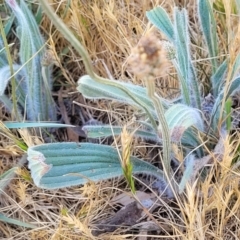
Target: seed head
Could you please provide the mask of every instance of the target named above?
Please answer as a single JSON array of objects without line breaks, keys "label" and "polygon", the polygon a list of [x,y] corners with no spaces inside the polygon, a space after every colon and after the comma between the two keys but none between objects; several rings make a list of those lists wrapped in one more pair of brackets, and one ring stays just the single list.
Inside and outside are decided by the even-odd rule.
[{"label": "seed head", "polygon": [[167,53],[166,52],[163,43],[154,35],[152,33],[141,38],[138,44],[132,51],[132,53],[129,58],[130,70],[131,71],[135,74],[141,77],[150,75],[155,77],[161,75],[167,69],[168,65]]}]

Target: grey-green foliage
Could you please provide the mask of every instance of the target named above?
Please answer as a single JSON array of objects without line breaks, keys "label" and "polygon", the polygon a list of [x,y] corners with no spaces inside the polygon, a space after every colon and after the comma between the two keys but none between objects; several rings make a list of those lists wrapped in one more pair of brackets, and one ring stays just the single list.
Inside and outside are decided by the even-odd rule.
[{"label": "grey-green foliage", "polygon": [[73,125],[61,124],[57,123],[45,122],[10,122],[6,121],[2,123],[9,129],[29,128],[53,128],[70,127],[74,127]]},{"label": "grey-green foliage", "polygon": [[218,95],[220,91],[222,87],[224,86],[220,85],[224,83],[224,79],[226,76],[226,74],[228,64],[226,59],[219,67],[216,71],[214,75],[211,78],[211,82],[212,86],[213,96],[216,98]]},{"label": "grey-green foliage", "polygon": [[[160,7],[156,7],[156,8],[146,13],[148,18],[160,31],[164,33],[174,49],[175,56],[171,56],[174,65],[177,71],[179,80],[181,84],[181,93],[184,103],[193,107],[196,107],[201,110],[201,97],[198,80],[196,75],[196,71],[194,66],[192,62],[191,55],[188,26],[188,20],[187,13],[185,9],[180,10],[177,8],[174,9],[174,22],[169,24],[169,17],[166,17],[167,13],[164,9]],[[213,59],[213,67],[214,73],[217,66],[215,57],[217,56],[216,37],[216,26],[214,23],[212,9],[208,0],[203,0],[198,2],[199,15],[202,25],[203,32],[206,40],[207,40],[207,45],[211,50],[210,55]],[[211,36],[209,36],[208,28],[211,28]]]},{"label": "grey-green foliage", "polygon": [[175,37],[174,36],[174,27],[169,16],[165,10],[161,7],[157,7],[152,10],[148,12],[146,12],[146,15],[151,22],[152,23],[162,32],[163,32],[168,39],[170,41],[174,41]]},{"label": "grey-green foliage", "polygon": [[[158,16],[159,19],[165,18],[166,14],[163,9],[159,10],[159,7],[148,12],[147,15],[150,21],[159,29],[163,32],[174,47],[176,52],[176,61],[175,65],[181,83],[183,99],[186,104],[188,100],[185,96],[186,92],[189,94],[184,88],[184,77],[187,73],[188,64],[191,64],[191,70],[194,77],[189,74],[187,78],[189,87],[194,86],[192,89],[188,89],[193,100],[195,95],[198,98],[195,98],[196,104],[193,101],[190,106],[197,107],[205,113],[206,111],[210,111],[210,121],[211,133],[217,137],[219,133],[218,132],[219,122],[222,122],[221,128],[224,132],[226,127],[224,120],[225,116],[223,112],[220,120],[220,108],[223,103],[230,95],[234,94],[234,92],[239,90],[240,82],[238,74],[240,65],[239,62],[239,55],[236,59],[230,76],[231,82],[227,87],[225,84],[226,74],[228,65],[228,61],[227,59],[220,63],[217,61],[218,51],[217,32],[215,20],[213,15],[212,6],[208,0],[198,0],[198,14],[200,21],[203,34],[208,48],[212,69],[212,78],[210,75],[212,86],[212,93],[215,103],[206,104],[206,101],[198,95],[199,91],[197,87],[197,81],[194,67],[189,56],[190,50],[190,44],[186,45],[188,41],[188,33],[183,34],[183,28],[187,26],[185,19],[182,14],[186,11],[184,10],[179,11],[178,9],[174,9],[175,23],[173,23],[174,35],[169,38],[169,34],[166,34],[166,24],[163,20],[156,23],[156,19],[151,18],[158,12],[162,17]],[[188,179],[190,179],[194,167],[194,163],[198,161],[194,155],[191,155],[191,161],[186,161],[186,168],[180,186],[180,191],[181,193]],[[169,23],[169,17],[166,20],[168,26],[172,26]],[[226,99],[223,99],[225,92],[227,92]],[[200,109],[198,101],[202,102]],[[186,28],[184,32],[188,31]]]},{"label": "grey-green foliage", "polygon": [[[78,87],[78,90],[86,97],[92,99],[105,99],[116,100],[130,105],[134,105],[139,107],[139,104],[137,103],[124,92],[120,89],[116,87],[100,83],[92,79],[91,77],[87,76],[83,76]],[[155,120],[156,118],[156,113],[155,113],[153,105],[151,101],[148,97],[147,94],[146,89],[143,88],[129,83],[124,83],[119,81],[118,84],[125,87],[126,88],[138,99],[145,105],[154,116]],[[93,90],[94,87],[94,92]]]},{"label": "grey-green foliage", "polygon": [[202,29],[209,52],[209,56],[211,60],[213,70],[214,74],[218,66],[217,58],[218,54],[218,50],[217,33],[216,22],[213,15],[212,7],[209,1],[210,0],[198,0],[198,13],[201,24]]},{"label": "grey-green foliage", "polygon": [[[170,104],[170,102],[166,100],[162,100],[159,96],[158,100],[162,102],[165,107],[165,116],[171,130],[179,126],[183,127],[183,133],[191,126],[195,127],[201,131],[203,130],[203,121],[201,117],[200,111],[194,108],[190,108],[184,104]],[[108,85],[102,84],[92,79],[88,76],[84,76],[79,79],[77,90],[82,93],[84,97],[92,99],[99,99],[99,98],[116,100],[127,104],[135,106],[140,109],[142,108],[137,103],[133,103],[131,99],[121,90]],[[147,96],[146,89],[142,87],[131,84],[118,81],[118,83],[127,88],[136,97],[140,98],[152,113],[156,120],[156,113],[151,102],[151,99]],[[111,130],[111,126],[101,125],[88,125],[83,128],[89,136],[102,137],[107,137],[112,132],[113,135],[121,133],[120,132],[121,127],[113,127],[113,130]],[[161,137],[158,132],[153,133],[154,129],[152,125],[148,123],[149,130],[148,128],[145,132],[136,131],[135,135],[147,139],[155,139],[161,143]],[[147,126],[143,125],[143,130]],[[116,128],[119,130],[116,132]],[[182,139],[178,139],[178,143],[179,141]]]},{"label": "grey-green foliage", "polygon": [[190,82],[191,78],[190,63],[191,62],[189,48],[190,40],[189,42],[188,29],[188,21],[187,14],[185,9],[181,10],[175,9],[174,14],[174,42],[176,45],[175,50],[176,48],[176,60],[179,68],[178,72],[181,83],[182,92],[184,103],[188,105],[192,105],[191,102],[191,89],[187,86],[192,83]]},{"label": "grey-green foliage", "polygon": [[[92,125],[88,124],[90,125],[84,125],[82,129],[87,134],[88,138],[97,138],[113,136],[114,135],[115,136],[120,135],[122,131],[122,127],[118,126],[106,125],[99,124],[101,125]],[[143,129],[145,128],[136,130],[135,128],[130,128],[129,126],[128,130],[129,132],[133,132],[135,131],[134,135],[143,139],[147,140],[151,140],[155,142],[161,142],[161,140],[154,130],[151,128]]]},{"label": "grey-green foliage", "polygon": [[[40,187],[50,189],[83,184],[89,181],[98,181],[121,176],[122,174],[121,165],[119,159],[119,155],[118,151],[110,146],[88,143],[55,143],[53,144],[45,144],[29,148],[28,151],[29,168],[31,169],[31,174],[35,184]],[[131,162],[134,164],[133,173],[141,173],[150,174],[158,178],[163,178],[163,174],[162,171],[150,164],[135,157],[131,157]]]},{"label": "grey-green foliage", "polygon": [[[202,103],[204,99],[200,93],[195,66],[192,62],[188,26],[188,18],[186,9],[179,10],[175,7],[173,23],[164,8],[159,7],[147,12],[148,19],[161,31],[165,34],[169,42],[168,47],[171,51],[171,59],[176,69],[181,88],[181,96],[177,99],[168,101],[155,94],[153,100],[148,94],[149,89],[120,81],[108,80],[96,76],[89,66],[88,57],[79,45],[74,36],[68,37],[72,39],[76,48],[83,56],[89,75],[79,78],[77,90],[85,97],[91,99],[105,99],[117,101],[133,106],[140,118],[136,123],[139,128],[134,132],[135,136],[148,140],[155,141],[160,148],[162,144],[162,130],[156,107],[158,102],[164,107],[163,116],[167,122],[170,133],[171,141],[183,145],[186,169],[179,185],[178,191],[182,192],[187,182],[195,176],[193,172],[196,162],[201,163],[201,159],[208,161],[211,157],[206,155],[201,145],[200,133],[205,131],[204,116],[205,107]],[[43,145],[29,148],[28,153],[29,166],[34,181],[39,187],[48,188],[56,188],[84,183],[91,180],[97,181],[122,175],[120,161],[117,151],[110,146],[87,144],[73,144],[63,143]],[[217,39],[216,34],[216,25],[213,18],[212,8],[208,0],[198,1],[199,16],[210,57],[215,58],[218,54],[216,46]],[[214,115],[212,108],[218,110],[217,106],[222,100],[224,88],[225,75],[227,68],[227,61],[221,64],[212,59],[212,77],[210,76],[214,89],[213,94],[216,101],[208,109],[212,115],[212,124],[216,124],[220,115]],[[89,137],[98,138],[119,135],[121,131],[121,126],[113,126],[100,124],[96,125],[87,124],[83,129]],[[133,172],[146,174],[155,176],[164,187],[168,185],[163,171],[133,157]],[[41,0],[58,29],[65,33],[59,19],[47,7],[45,0]],[[233,88],[238,87],[238,78],[236,74],[239,64],[237,59],[232,77],[235,79],[229,89],[228,95],[232,93]],[[213,127],[211,134],[218,136],[217,129]],[[157,122],[153,124],[160,126],[156,129],[152,123],[152,118]],[[149,113],[153,114],[150,122]],[[130,126],[129,131],[134,130]],[[158,189],[163,189],[162,185]],[[200,163],[199,169],[202,167]]]},{"label": "grey-green foliage", "polygon": [[[34,181],[39,187],[50,188],[55,188],[84,183],[88,180],[100,180],[122,175],[120,160],[116,150],[110,147],[99,145],[86,144],[80,146],[85,146],[87,150],[84,154],[80,147],[78,152],[77,145],[69,145],[65,143],[61,145],[52,144],[33,147],[28,150],[29,167],[31,171]],[[171,132],[171,141],[178,143],[184,142],[190,149],[195,148],[200,144],[192,127],[198,131],[203,131],[203,119],[202,121],[200,110],[196,108],[191,108],[191,104],[196,105],[197,101],[192,100],[192,96],[198,96],[193,87],[194,84],[189,84],[188,76],[191,76],[192,82],[195,81],[188,47],[189,43],[187,39],[183,44],[180,44],[181,38],[179,42],[180,49],[175,61],[180,70],[179,72],[182,76],[181,83],[185,85],[183,92],[185,92],[185,97],[182,103],[175,104],[156,95],[154,100],[161,102],[165,112],[164,116]],[[133,106],[142,118],[138,123],[140,128],[135,132],[135,136],[154,141],[160,145],[163,143],[161,123],[157,130],[149,120],[148,114],[144,111],[146,107],[157,123],[159,119],[155,107],[157,103],[153,104],[146,88],[119,81],[114,81],[114,84],[109,84],[110,80],[99,81],[89,76],[84,76],[79,79],[77,90],[82,93],[84,97],[92,99],[106,99],[118,101]],[[103,125],[87,125],[83,128],[89,137],[106,137],[112,135],[119,135],[122,128],[118,126]],[[172,23],[169,27],[173,26],[169,34],[170,38],[176,34],[183,36],[187,35],[187,20],[186,11],[176,13],[182,20],[183,25],[179,31]],[[164,186],[159,186],[159,189],[167,189],[169,193],[172,189],[165,187],[168,185],[165,176],[161,170],[157,169],[158,175],[154,174],[156,169],[152,166],[151,170],[144,172],[150,175],[154,175]],[[132,157],[133,165],[133,172],[139,172],[144,173],[143,169],[147,170],[149,165]],[[185,70],[181,69],[178,59],[182,60]],[[184,59],[184,53],[188,54],[186,62]],[[160,12],[166,16],[165,10],[161,9]],[[110,157],[106,155],[109,151],[113,153]],[[123,90],[128,88],[129,95]],[[96,148],[97,152],[89,151]],[[59,148],[66,149],[60,152]],[[164,30],[169,31],[168,26]],[[195,153],[201,154],[201,150]],[[170,18],[168,18],[168,25],[170,22]],[[53,151],[56,146],[57,151]],[[94,165],[97,161],[98,166]],[[185,101],[188,97],[188,103]],[[128,130],[133,131],[130,127]],[[106,166],[102,162],[106,162]],[[76,164],[75,168],[72,164]],[[67,155],[64,155],[65,151]]]},{"label": "grey-green foliage", "polygon": [[[51,96],[52,81],[51,78],[51,64],[44,66],[42,62],[46,49],[44,40],[40,32],[37,24],[32,13],[28,8],[24,0],[20,0],[20,6],[15,0],[7,1],[7,3],[16,18],[17,34],[20,44],[19,54],[20,64],[13,64],[13,68],[16,85],[16,93],[18,106],[20,106],[26,110],[27,118],[30,120],[37,121],[56,120],[56,110],[54,102]],[[1,82],[0,91],[0,99],[5,105],[9,111],[13,111],[13,105],[4,93],[11,76],[10,67],[8,63],[2,40],[0,40],[1,53],[0,54],[0,78]]]},{"label": "grey-green foliage", "polygon": [[[174,10],[174,17],[175,21],[172,23],[165,10],[161,6],[147,12],[147,17],[161,30],[164,32],[174,48],[175,55],[172,59],[178,72],[181,85],[182,98],[182,104],[171,104],[158,96],[158,100],[162,102],[166,111],[165,116],[169,126],[170,131],[172,131],[172,141],[180,142],[182,137],[186,135],[185,130],[188,136],[192,136],[192,131],[190,131],[189,127],[193,126],[198,130],[203,131],[203,120],[200,111],[201,108],[200,101],[201,100],[199,91],[194,67],[192,63],[189,44],[188,21],[187,14],[185,9],[180,11],[176,7]],[[141,107],[128,97],[125,93],[118,89],[114,89],[110,86],[107,86],[96,81],[88,76],[83,76],[79,81],[78,89],[86,98],[95,99],[101,98],[117,100],[137,107]],[[142,87],[131,84],[118,81],[118,83],[129,89],[134,96],[139,96],[148,108],[153,114],[155,116],[157,115],[146,90]],[[94,135],[100,137],[97,132],[101,132],[95,128],[97,126],[87,126],[87,133],[93,134],[94,128],[96,131],[96,135]],[[143,135],[139,135],[136,131],[136,135],[146,139],[153,139],[150,135],[153,134],[149,132],[149,136]],[[158,140],[162,138],[161,137],[158,132],[154,132]],[[110,126],[107,134],[106,129],[102,133],[102,138],[104,133],[104,132],[108,135],[110,131]],[[177,131],[180,135],[175,139]],[[184,137],[185,142],[188,140]],[[113,130],[112,133],[117,134]],[[194,147],[198,147],[195,144]]]},{"label": "grey-green foliage", "polygon": [[173,53],[170,57],[177,71],[180,83],[182,96],[184,103],[191,106],[195,106],[199,109],[201,109],[200,101],[200,93],[194,66],[193,66],[189,47],[190,45],[188,27],[188,20],[187,11],[184,9],[180,10],[176,8],[174,10],[174,23],[172,23],[168,15],[164,9],[160,7],[157,7],[152,10],[147,12],[146,14],[148,18],[160,31],[164,33],[171,44],[171,50]]},{"label": "grey-green foliage", "polygon": [[25,228],[29,228],[33,229],[38,227],[32,224],[26,223],[13,218],[8,217],[0,213],[0,221],[7,223],[17,225]]},{"label": "grey-green foliage", "polygon": [[[186,183],[191,177],[191,169],[190,165],[194,164],[194,159],[204,157],[204,153],[200,146],[200,141],[197,135],[197,131],[204,132],[204,126],[203,113],[200,112],[205,111],[206,105],[202,110],[202,101],[205,99],[200,95],[199,85],[196,73],[195,67],[192,62],[188,27],[188,17],[185,9],[180,10],[176,7],[173,12],[174,20],[172,23],[164,8],[158,7],[146,13],[148,18],[159,30],[165,34],[170,43],[169,45],[175,54],[171,55],[171,59],[177,71],[181,89],[181,102],[172,100],[173,105],[169,103],[165,106],[165,115],[171,135],[171,140],[184,145],[185,149],[189,148],[188,153],[192,147],[196,149],[193,155],[191,155],[191,161],[186,161],[187,165],[180,186],[181,191]],[[215,21],[213,17],[212,9],[210,3],[206,0],[198,2],[199,14],[201,21],[201,25],[209,51],[209,55],[212,59],[212,71],[213,75],[211,79],[214,89],[215,103],[211,106],[212,120],[211,120],[213,132],[218,136],[217,129],[217,125],[219,114],[219,105],[223,98],[225,74],[227,69],[227,60],[220,64],[215,59],[218,53]],[[87,87],[91,94],[86,94],[85,89],[86,79],[90,77],[85,76],[79,79],[78,90],[87,98],[95,99],[99,97],[107,99],[108,94],[114,95],[116,91],[108,91],[108,87],[98,82],[96,86],[92,81],[96,81],[92,79],[87,82],[92,82]],[[82,129],[85,130],[89,137],[101,137],[108,136],[112,132],[113,135],[121,133],[119,127],[114,126],[111,131],[111,126],[92,126],[88,125]],[[148,135],[136,133],[136,137],[141,137],[145,139],[154,139],[154,128],[152,128]],[[233,81],[229,89],[227,98],[239,85],[237,76]],[[127,99],[120,90],[121,97],[115,97],[115,100],[131,104]],[[134,85],[119,82],[127,87],[134,95]],[[161,134],[155,131],[155,141],[161,143]],[[103,92],[99,93],[99,89],[104,89],[108,93],[105,98]],[[148,96],[144,95],[144,101],[149,103],[150,99],[147,100]],[[235,64],[238,67],[238,58]],[[151,105],[151,112],[154,112],[154,110]],[[163,101],[159,96],[159,101]],[[233,77],[236,75],[233,71]],[[132,105],[137,106],[134,102]],[[214,113],[215,110],[218,114]],[[116,127],[118,131],[115,131]]]}]

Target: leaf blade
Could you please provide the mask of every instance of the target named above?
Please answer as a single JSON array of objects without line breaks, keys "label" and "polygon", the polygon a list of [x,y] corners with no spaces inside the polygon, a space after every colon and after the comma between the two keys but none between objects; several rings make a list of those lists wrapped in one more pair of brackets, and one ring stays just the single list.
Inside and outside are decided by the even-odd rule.
[{"label": "leaf blade", "polygon": [[[28,148],[28,156],[29,166],[34,183],[39,187],[49,189],[53,189],[57,188],[83,184],[90,180],[94,181],[98,181],[116,177],[122,176],[122,170],[117,150],[109,146],[89,143],[54,143],[50,144],[46,144]],[[135,157],[131,157],[131,161],[133,164],[133,173],[143,173],[150,174],[158,178],[163,178],[163,172],[159,169],[150,164]]]},{"label": "leaf blade", "polygon": [[157,7],[145,13],[149,21],[156,27],[165,34],[169,41],[173,42],[174,40],[174,36],[173,25],[166,11],[161,7]]}]

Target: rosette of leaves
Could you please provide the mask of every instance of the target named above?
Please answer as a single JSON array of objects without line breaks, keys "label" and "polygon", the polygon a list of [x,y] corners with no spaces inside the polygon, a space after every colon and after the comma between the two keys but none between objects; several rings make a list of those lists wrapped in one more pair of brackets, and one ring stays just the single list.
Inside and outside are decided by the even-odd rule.
[{"label": "rosette of leaves", "polygon": [[[138,123],[138,129],[127,128],[137,137],[148,140],[155,141],[159,147],[163,146],[163,164],[165,172],[152,166],[151,169],[145,161],[133,158],[133,173],[145,173],[154,175],[160,183],[159,190],[170,183],[168,179],[173,176],[170,164],[173,153],[171,147],[172,142],[184,145],[185,169],[180,183],[172,186],[181,193],[184,189],[187,182],[193,182],[200,169],[215,157],[221,160],[222,138],[226,136],[225,113],[220,112],[219,105],[232,94],[239,85],[239,78],[235,76],[240,63],[237,56],[232,73],[232,81],[227,93],[224,85],[228,64],[227,60],[220,64],[216,59],[218,55],[216,25],[213,15],[212,6],[208,0],[198,0],[198,14],[211,61],[212,69],[211,81],[212,85],[212,92],[204,98],[200,92],[196,70],[191,58],[187,10],[174,8],[172,22],[165,9],[158,7],[146,13],[148,18],[168,39],[169,55],[176,69],[181,88],[181,94],[180,98],[169,101],[160,97],[151,88],[150,84],[145,88],[128,83],[101,78],[95,74],[90,66],[90,60],[85,51],[68,29],[57,23],[61,20],[49,10],[45,1],[41,0],[46,11],[55,25],[82,55],[87,70],[89,74],[79,79],[77,90],[87,99],[105,99],[117,101],[133,106],[143,117]],[[50,188],[55,188],[79,184],[92,180],[97,181],[122,175],[117,151],[109,146],[86,144],[79,145],[66,143],[51,144],[33,147],[28,150],[29,165],[34,181],[39,187]],[[122,130],[122,126],[113,126],[101,124],[95,125],[84,125],[83,129],[89,138],[98,138],[119,135]],[[200,136],[207,135],[206,131],[216,139],[221,139],[212,145],[212,154],[208,155],[201,146]],[[66,149],[66,153],[62,156],[56,152],[61,148]],[[217,131],[220,122],[221,134]],[[76,168],[71,164],[79,164]],[[87,149],[83,153],[81,149]],[[61,183],[57,180],[61,177]],[[95,153],[90,152],[96,149]],[[107,155],[109,151],[112,155]],[[74,153],[77,148],[78,152]]]},{"label": "rosette of leaves", "polygon": [[[0,56],[0,77],[1,81],[0,90],[0,101],[4,103],[9,112],[17,111],[18,119],[22,118],[22,112],[24,109],[28,120],[35,121],[41,121],[56,120],[56,110],[54,102],[51,96],[52,83],[51,76],[51,64],[46,62],[44,57],[46,54],[45,42],[40,32],[34,16],[27,6],[24,0],[20,0],[20,5],[14,0],[10,0],[6,2],[14,14],[15,18],[17,36],[20,42],[19,55],[19,64],[14,63],[12,64],[9,60],[6,49],[7,47],[0,37],[0,47],[1,51]],[[4,93],[7,87],[11,78],[12,87],[12,97],[13,101]],[[19,107],[14,110],[14,105]]]}]

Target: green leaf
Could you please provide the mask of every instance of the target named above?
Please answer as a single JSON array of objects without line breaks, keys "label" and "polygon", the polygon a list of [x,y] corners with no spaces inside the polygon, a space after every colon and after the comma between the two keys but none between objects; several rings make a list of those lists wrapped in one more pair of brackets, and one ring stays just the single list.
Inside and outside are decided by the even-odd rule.
[{"label": "green leaf", "polygon": [[201,96],[199,88],[199,84],[196,73],[196,70],[190,58],[189,69],[190,67],[190,73],[189,77],[191,82],[191,100],[191,106],[194,107],[199,108],[197,109],[201,110]]},{"label": "green leaf", "polygon": [[190,148],[196,153],[199,158],[200,156],[200,158],[204,156],[204,152],[202,147],[198,147],[201,146],[202,142],[198,137],[198,135],[197,130],[192,128],[188,128],[184,133],[181,139],[181,144],[186,147]]},{"label": "green leaf", "polygon": [[[106,125],[85,125],[82,129],[86,134],[88,138],[96,138],[107,137],[111,136],[120,135],[122,131],[123,127],[118,126]],[[141,129],[137,130],[134,128],[127,128],[127,131],[130,132],[134,132],[134,135],[138,137],[142,138],[146,140],[150,140],[152,141],[159,142],[160,140],[155,132],[154,132],[150,130],[143,130]]]},{"label": "green leaf", "polygon": [[184,133],[189,127],[193,126],[197,129],[201,131],[203,131],[204,126],[202,118],[199,110],[192,108],[182,104],[175,104],[166,111],[165,116],[171,133],[171,137],[172,141],[179,142],[181,139]]},{"label": "green leaf", "polygon": [[26,72],[26,79],[24,79],[26,82],[27,90],[26,88],[28,116],[30,120],[38,120],[40,115],[40,120],[45,120],[41,114],[43,110],[42,102],[43,100],[42,95],[41,72],[41,66],[39,54],[37,56],[33,57],[42,47],[44,44],[43,39],[39,31],[38,27],[32,14],[28,9],[26,5],[22,0],[20,2],[21,8],[15,0],[9,1],[9,0],[5,2],[7,2],[15,15],[18,23],[17,33],[20,41],[20,50],[19,52],[20,60],[23,65]]},{"label": "green leaf", "polygon": [[166,11],[161,7],[157,7],[145,13],[149,21],[155,26],[162,32],[165,34],[169,41],[174,42],[174,35],[173,26],[171,21]]},{"label": "green leaf", "polygon": [[17,128],[25,128],[42,127],[46,128],[63,127],[74,127],[73,125],[61,124],[57,123],[45,122],[3,122],[6,127],[10,129]]},{"label": "green leaf", "polygon": [[31,229],[37,228],[37,226],[27,223],[11,218],[7,217],[4,215],[0,213],[0,221],[16,225],[27,228],[33,228]]},{"label": "green leaf", "polygon": [[[124,92],[120,89],[114,86],[110,85],[103,84],[97,81],[93,80],[90,76],[86,75],[86,76],[81,77],[78,82],[78,85],[77,90],[81,93],[82,93],[85,98],[96,99],[105,99],[114,100],[138,107],[140,107],[137,103]],[[152,103],[148,96],[147,97],[146,89],[142,87],[128,83],[123,82],[119,81],[116,81],[116,83],[126,88],[137,98],[145,105],[154,116],[156,119],[156,114]]]},{"label": "green leaf", "polygon": [[187,81],[187,79],[189,72],[189,45],[190,45],[188,33],[188,24],[187,14],[185,9],[179,10],[175,8],[174,11],[174,29],[175,39],[177,54],[177,59],[185,81]]},{"label": "green leaf", "polygon": [[217,32],[216,28],[216,24],[211,6],[209,0],[198,0],[198,12],[202,30],[205,38],[209,53],[211,60],[213,71],[213,73],[215,73],[218,66],[217,60],[218,52]]},{"label": "green leaf", "polygon": [[195,156],[191,154],[192,155],[189,155],[185,161],[185,165],[186,165],[181,181],[179,185],[179,194],[181,194],[184,190],[187,183],[192,177],[193,172],[194,168],[194,164]]},{"label": "green leaf", "polygon": [[[17,33],[20,43],[19,55],[21,63],[24,67],[23,69],[24,73],[24,77],[22,80],[25,84],[24,92],[24,96],[26,100],[24,98],[24,107],[26,102],[27,116],[29,120],[36,121],[40,120],[45,121],[50,119],[54,121],[56,118],[56,112],[54,103],[51,95],[51,91],[52,83],[50,77],[50,72],[46,71],[42,74],[42,66],[41,62],[43,57],[44,49],[46,49],[44,45],[44,41],[34,17],[32,13],[28,8],[24,0],[20,0],[20,6],[16,0],[6,0],[6,1],[13,12],[17,20]],[[43,80],[43,74],[46,74],[47,84]]]},{"label": "green leaf", "polygon": [[190,41],[188,28],[188,24],[189,20],[185,9],[180,10],[174,7],[174,32],[175,40],[174,44],[176,49],[176,59],[177,60],[173,59],[173,63],[177,71],[178,75],[181,85],[181,90],[183,102],[189,106],[195,107],[201,110],[201,99],[198,80],[197,81],[196,71],[194,66],[192,62],[190,51]]},{"label": "green leaf", "polygon": [[216,98],[221,90],[221,88],[223,85],[225,78],[228,65],[228,60],[226,59],[217,69],[215,73],[211,78],[212,87],[213,95]]},{"label": "green leaf", "polygon": [[[36,185],[41,188],[52,189],[84,184],[89,181],[99,181],[122,176],[122,170],[119,158],[119,154],[117,150],[110,146],[88,143],[69,143],[66,142],[62,143],[51,143],[28,148],[28,154],[29,168],[31,171],[31,175]],[[150,164],[135,157],[131,157],[131,162],[133,165],[133,173],[144,173],[148,175],[151,175],[164,180],[163,172],[159,169]]]}]

